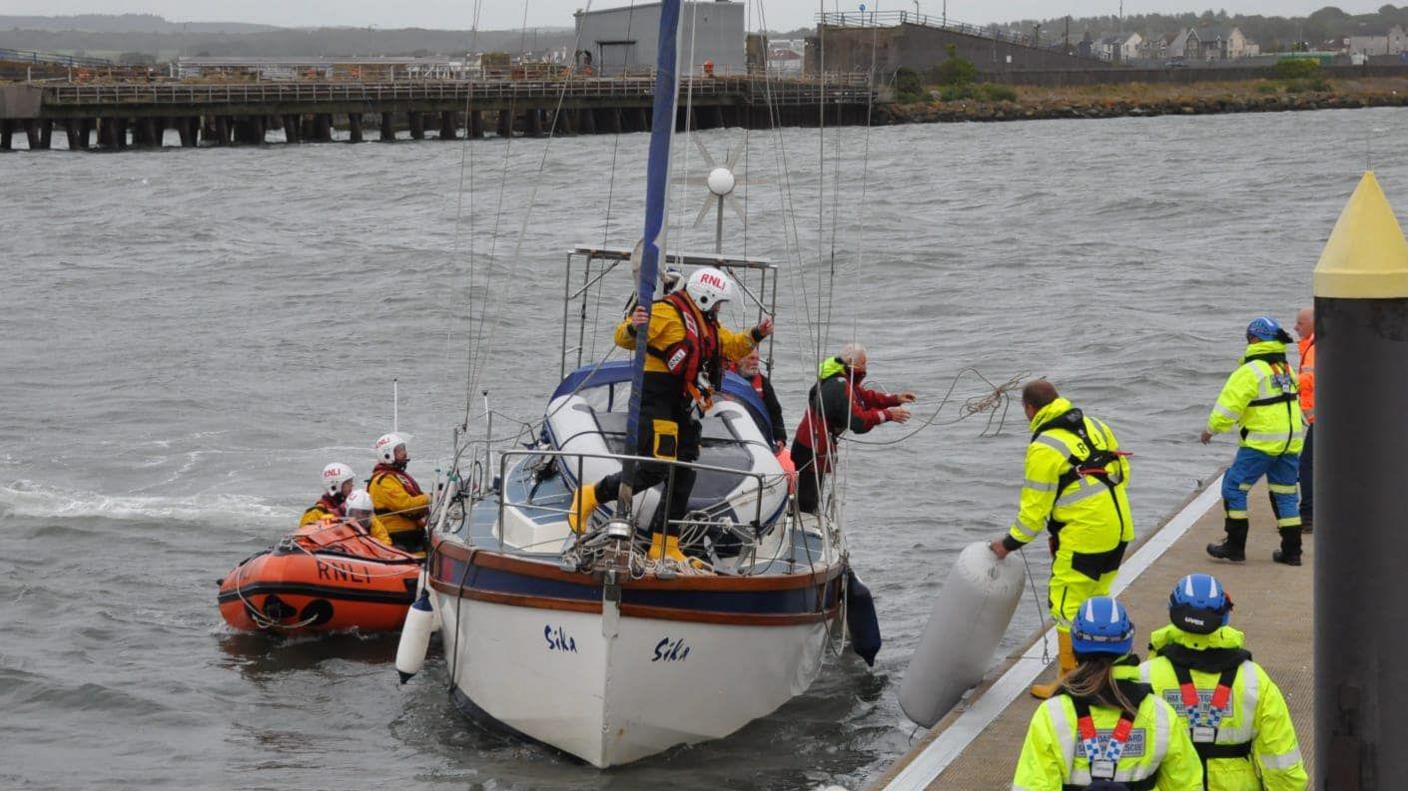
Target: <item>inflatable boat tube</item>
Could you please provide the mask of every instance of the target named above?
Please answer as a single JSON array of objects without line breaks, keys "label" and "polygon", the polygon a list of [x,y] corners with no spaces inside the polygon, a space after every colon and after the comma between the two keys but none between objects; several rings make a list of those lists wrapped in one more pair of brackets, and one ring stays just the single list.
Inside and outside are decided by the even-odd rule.
[{"label": "inflatable boat tube", "polygon": [[[616,411],[598,411],[583,395],[569,394],[554,399],[549,405],[545,426],[546,439],[555,450],[589,455],[562,458],[558,465],[570,488],[575,489],[582,482],[592,483],[620,470],[620,462],[601,455],[624,452],[626,414]],[[719,400],[703,421],[700,463],[763,474],[761,518],[766,525],[782,514],[788,493],[783,468],[746,408],[738,402]],[[698,475],[689,510],[707,512],[713,519],[729,519],[738,524],[751,523],[758,513],[759,487],[755,478],[704,471]],[[642,522],[648,522],[660,501],[660,486],[636,494],[634,509]],[[610,499],[602,501],[599,511],[604,517],[614,505]]]},{"label": "inflatable boat tube", "polygon": [[1019,557],[997,558],[986,543],[969,544],[962,550],[933,606],[929,620],[906,670],[899,689],[898,699],[905,716],[921,726],[932,727],[960,700],[964,692],[980,682],[992,663],[993,657],[1019,602],[1024,582],[1023,565]]}]

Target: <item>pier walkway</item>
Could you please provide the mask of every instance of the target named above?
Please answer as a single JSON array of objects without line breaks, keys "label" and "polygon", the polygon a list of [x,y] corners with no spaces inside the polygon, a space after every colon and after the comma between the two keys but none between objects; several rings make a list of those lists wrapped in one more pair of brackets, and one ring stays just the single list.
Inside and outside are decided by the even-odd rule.
[{"label": "pier walkway", "polygon": [[[501,136],[633,132],[650,130],[655,79],[650,77],[576,77],[552,80],[522,79],[216,83],[33,84],[0,87],[0,149],[11,149],[13,135],[26,134],[30,149],[48,149],[54,131],[67,135],[70,149],[162,146],[167,129],[177,130],[181,146],[262,144],[270,130],[284,129],[283,142],[331,142],[334,125],[347,128],[350,142],[363,141],[364,125],[377,129],[379,140],[394,140],[399,129],[408,130],[411,139],[424,139],[428,129],[441,140],[483,136],[487,127]],[[824,109],[826,125],[865,124],[876,93],[867,74],[845,74],[806,79],[727,75],[685,78],[679,88],[677,126],[766,128],[817,124]]]},{"label": "pier walkway", "polygon": [[[1248,560],[1243,565],[1214,561],[1205,554],[1204,545],[1221,539],[1223,516],[1219,495],[1220,475],[1129,555],[1114,594],[1129,608],[1137,629],[1137,653],[1145,655],[1149,633],[1167,624],[1167,598],[1178,578],[1197,570],[1215,574],[1226,586],[1235,604],[1231,623],[1246,633],[1248,649],[1280,687],[1289,705],[1307,768],[1314,778],[1312,674],[1314,542],[1306,535],[1304,565],[1296,569],[1271,562],[1271,551],[1280,545],[1263,483],[1250,496],[1252,528],[1248,542]],[[1030,719],[1039,703],[1025,691],[1037,674],[1052,677],[1055,667],[1043,667],[1041,637],[992,673],[966,703],[943,719],[871,787],[877,791],[1004,789],[1009,786]],[[1055,635],[1048,635],[1053,659],[1055,650]]]}]

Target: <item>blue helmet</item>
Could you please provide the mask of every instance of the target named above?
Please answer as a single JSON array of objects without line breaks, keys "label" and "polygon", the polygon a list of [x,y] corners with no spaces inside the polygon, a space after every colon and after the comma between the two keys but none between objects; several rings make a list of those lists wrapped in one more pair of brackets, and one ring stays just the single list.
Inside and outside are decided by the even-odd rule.
[{"label": "blue helmet", "polygon": [[1123,656],[1130,653],[1133,648],[1135,630],[1124,606],[1111,597],[1100,596],[1088,599],[1083,603],[1071,629],[1072,648],[1075,654],[1108,654]]},{"label": "blue helmet", "polygon": [[1278,322],[1268,316],[1261,316],[1252,320],[1249,324],[1246,331],[1248,335],[1264,341],[1276,340],[1280,336],[1285,334]]},{"label": "blue helmet", "polygon": [[1233,602],[1217,579],[1208,574],[1196,573],[1184,577],[1177,584],[1170,595],[1169,604],[1170,620],[1173,625],[1183,631],[1195,634],[1210,634],[1229,623]]}]

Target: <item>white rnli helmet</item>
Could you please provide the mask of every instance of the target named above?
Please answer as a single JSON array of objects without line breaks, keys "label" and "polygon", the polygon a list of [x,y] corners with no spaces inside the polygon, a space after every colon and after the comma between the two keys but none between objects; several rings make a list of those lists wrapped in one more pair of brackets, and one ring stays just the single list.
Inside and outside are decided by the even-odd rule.
[{"label": "white rnli helmet", "polygon": [[388,433],[377,440],[374,447],[380,460],[389,464],[395,462],[395,449],[399,446],[405,446],[406,442],[402,436],[396,433]]},{"label": "white rnli helmet", "polygon": [[350,515],[354,512],[361,512],[372,513],[374,509],[373,501],[370,495],[366,490],[358,489],[349,494],[345,506],[345,511]]},{"label": "white rnli helmet", "polygon": [[720,304],[731,299],[733,286],[730,277],[718,268],[705,267],[695,270],[689,277],[685,290],[701,311],[708,313],[716,310]]},{"label": "white rnli helmet", "polygon": [[349,466],[339,463],[332,463],[323,468],[322,479],[325,491],[329,495],[337,495],[341,490],[345,482],[355,478],[355,474]]}]

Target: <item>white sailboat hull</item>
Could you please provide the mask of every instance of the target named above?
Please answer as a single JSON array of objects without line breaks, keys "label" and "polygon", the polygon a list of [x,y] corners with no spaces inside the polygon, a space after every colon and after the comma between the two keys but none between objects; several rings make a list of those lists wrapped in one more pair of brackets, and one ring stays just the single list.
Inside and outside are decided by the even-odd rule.
[{"label": "white sailboat hull", "polygon": [[530,738],[552,746],[602,768],[632,762],[675,746],[720,738],[773,711],[808,688],[821,670],[830,621],[822,620],[791,624],[747,625],[619,616],[611,604],[601,612],[578,612],[502,604],[440,593],[438,604],[445,623],[444,642],[454,687],[476,711]]}]

